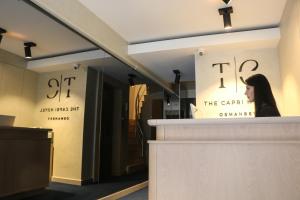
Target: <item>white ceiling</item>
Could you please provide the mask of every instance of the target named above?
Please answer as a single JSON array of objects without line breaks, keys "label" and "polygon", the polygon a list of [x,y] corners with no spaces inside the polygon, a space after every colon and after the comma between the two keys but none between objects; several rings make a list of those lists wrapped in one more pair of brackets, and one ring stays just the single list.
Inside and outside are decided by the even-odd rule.
[{"label": "white ceiling", "polygon": [[89,66],[99,70],[100,69],[108,75],[113,77],[118,80],[127,83],[128,81],[128,74],[133,73],[137,75],[136,82],[145,82],[145,78],[135,72],[129,67],[113,57],[101,50],[93,50],[98,48],[97,47],[64,26],[30,5],[20,0],[0,0],[0,27],[6,29],[8,32],[3,37],[0,48],[4,50],[24,58],[24,47],[23,43],[31,41],[36,43],[37,47],[32,48],[33,59],[27,61],[28,69],[40,73],[73,69],[75,65],[80,64],[80,69]]},{"label": "white ceiling", "polygon": [[[248,30],[267,29],[279,26],[280,20],[287,0],[232,0],[230,4],[233,8],[234,12],[231,16],[233,28],[229,32],[225,32],[223,26],[223,18],[218,14],[218,9],[226,6],[222,0],[190,0],[186,1],[180,0],[124,0],[120,1],[114,0],[78,0],[87,8],[113,29],[129,43],[129,54],[136,60],[141,63],[160,78],[168,82],[173,82],[174,76],[172,70],[178,69],[182,72],[182,81],[188,81],[195,80],[194,55],[198,48],[204,48],[206,53],[210,53],[232,49],[276,48],[281,35],[276,38],[271,36],[270,38],[254,40],[251,36],[242,41],[223,44],[214,44],[202,46],[200,42],[199,46],[186,47],[180,46],[185,38],[202,37],[207,37],[207,35],[224,35],[223,40],[226,40],[226,34],[234,32],[243,32]],[[151,51],[130,52],[131,47],[140,46],[151,49]],[[174,49],[163,49],[166,41],[171,41],[176,48]],[[155,46],[162,47],[155,50]]]},{"label": "white ceiling", "polygon": [[[225,5],[222,0],[133,0],[78,0],[89,9],[124,38],[129,43],[136,43],[174,38],[223,32],[223,21],[217,10]],[[286,1],[287,0],[232,0],[230,4],[233,8],[232,21],[233,27],[232,31],[264,27],[275,26],[279,24]]]},{"label": "white ceiling", "polygon": [[[149,51],[129,53],[133,58],[142,64],[150,71],[163,80],[169,82],[173,82],[174,75],[172,69],[180,69],[183,81],[190,81],[195,79],[194,64],[194,53],[199,48],[204,48],[206,53],[221,51],[225,49],[275,48],[278,42],[278,38],[271,38],[264,40],[253,41],[250,37],[241,41],[224,44],[220,43],[203,46],[194,45],[187,47],[181,46],[185,39],[194,38],[204,39],[208,36],[223,35],[226,39],[226,34],[238,31],[243,32],[248,30],[278,27],[287,0],[232,0],[230,4],[233,8],[232,20],[233,28],[230,32],[224,32],[222,16],[218,14],[218,8],[224,7],[222,0],[190,0],[186,1],[180,0],[124,0],[120,1],[114,0],[78,0],[92,12],[113,29],[128,42],[129,47],[143,45],[150,47],[157,43],[161,48],[168,40],[177,48],[163,49],[159,48]],[[23,57],[24,53],[23,42],[32,41],[38,44],[32,50],[34,58],[44,57],[72,52],[78,52],[95,48],[94,45],[29,5],[19,0],[0,0],[0,27],[9,30],[1,42],[0,48]],[[116,62],[103,62],[100,55],[99,60],[82,60],[83,65],[90,65],[97,68],[112,67],[120,64]],[[44,69],[31,69],[38,71],[51,71],[60,69],[71,68],[75,62],[69,62],[66,66],[49,64]],[[106,70],[113,76],[118,77],[119,67],[114,70]],[[127,80],[126,72],[122,73],[122,80]]]},{"label": "white ceiling", "polygon": [[139,62],[142,63],[160,76],[164,80],[172,82],[174,78],[174,74],[172,71],[176,69],[181,71],[181,81],[190,81],[195,80],[195,71],[194,54],[201,52],[205,55],[216,53],[218,53],[241,50],[247,50],[265,48],[276,48],[280,38],[280,30],[277,28],[271,28],[269,29],[265,29],[249,31],[237,32],[222,34],[218,34],[203,36],[185,38],[161,41],[128,45],[128,51],[129,55]]},{"label": "white ceiling", "polygon": [[0,27],[5,29],[8,31],[4,36],[0,46],[0,48],[20,56],[24,58],[24,42],[28,42],[31,41],[37,44],[37,47],[32,48],[32,55],[34,58],[61,54],[95,48],[95,46],[63,26],[26,3],[19,0],[0,0]]}]

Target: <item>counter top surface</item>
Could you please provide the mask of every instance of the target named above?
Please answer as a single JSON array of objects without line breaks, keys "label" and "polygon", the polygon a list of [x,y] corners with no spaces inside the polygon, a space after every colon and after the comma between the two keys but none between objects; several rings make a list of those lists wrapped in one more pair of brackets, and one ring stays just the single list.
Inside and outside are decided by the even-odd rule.
[{"label": "counter top surface", "polygon": [[212,119],[208,118],[204,119],[154,119],[148,120],[148,124],[151,126],[170,125],[207,125],[212,124],[210,125],[223,124],[267,124],[288,123],[300,123],[300,117],[298,116],[294,116],[292,117],[269,117],[249,118],[226,118]]}]

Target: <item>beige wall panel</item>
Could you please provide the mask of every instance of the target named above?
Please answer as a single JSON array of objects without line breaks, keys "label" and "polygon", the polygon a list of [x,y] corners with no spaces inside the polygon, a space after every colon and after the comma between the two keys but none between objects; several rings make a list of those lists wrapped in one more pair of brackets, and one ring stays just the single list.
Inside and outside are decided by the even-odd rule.
[{"label": "beige wall panel", "polygon": [[34,122],[34,116],[33,111],[35,110],[36,102],[37,82],[38,78],[38,74],[34,72],[26,70],[24,70],[23,81],[22,97],[20,101],[20,109],[19,107],[20,114],[18,118],[22,122],[22,126],[28,127],[35,126],[36,126]]},{"label": "beige wall panel", "polygon": [[[256,50],[240,50],[223,53],[208,54],[203,56],[195,55],[196,96],[196,105],[198,109],[196,113],[197,118],[227,118],[231,117],[235,118],[240,117],[254,117],[254,104],[249,104],[246,96],[244,95],[245,91],[245,84],[240,79],[241,76],[244,80],[254,74],[261,73],[265,75],[270,82],[272,89],[274,95],[280,111],[282,110],[280,69],[279,68],[278,56],[276,49],[258,49]],[[258,62],[258,68],[254,71],[250,71],[256,66],[255,62],[250,60],[254,60]],[[223,65],[221,74],[220,65],[213,65],[218,63],[229,63]],[[240,71],[241,66],[242,66],[242,70]]]},{"label": "beige wall panel", "polygon": [[[0,106],[1,114],[12,115],[18,116],[20,111],[16,108],[20,109],[22,105],[20,104],[21,102],[20,98],[21,98],[23,83],[23,69],[17,68],[6,64],[2,64],[1,66],[2,70],[1,69],[2,73],[0,91],[1,98],[0,101]],[[17,116],[15,122],[15,123],[20,125],[20,120]]]},{"label": "beige wall panel", "polygon": [[[86,70],[82,68],[76,71],[73,70],[41,74],[39,77],[38,84],[37,103],[35,116],[36,118],[37,126],[48,127],[53,129],[54,133],[54,148],[53,177],[58,179],[81,181],[82,156],[83,134],[84,112],[86,81]],[[50,79],[53,80],[49,83],[52,87],[47,86]],[[67,85],[69,80],[71,80],[71,84]],[[47,95],[52,98],[51,99],[47,98]],[[70,77],[76,77],[70,79]]]},{"label": "beige wall panel", "polygon": [[34,126],[33,120],[34,118],[33,111],[35,107],[36,93],[37,77],[36,73],[25,69],[26,63],[23,58],[3,50],[0,50],[0,114],[17,116],[16,117],[14,125],[19,126],[27,127]]},{"label": "beige wall panel", "polygon": [[[35,93],[35,88],[33,87],[36,83],[35,77],[34,79],[35,74],[24,69],[6,64],[0,63],[1,72],[0,89],[0,106],[1,114],[7,115],[11,115],[16,116],[14,126],[33,126],[32,120],[33,120],[32,110],[34,109]],[[27,74],[31,74],[31,77],[27,78]]]},{"label": "beige wall panel", "polygon": [[300,114],[300,104],[299,106],[300,98],[300,61],[299,57],[300,53],[300,0],[288,0],[281,22],[280,26],[281,32],[281,39],[279,45],[279,57],[281,70],[282,82],[282,91],[285,109],[284,114],[289,116],[298,115]]}]

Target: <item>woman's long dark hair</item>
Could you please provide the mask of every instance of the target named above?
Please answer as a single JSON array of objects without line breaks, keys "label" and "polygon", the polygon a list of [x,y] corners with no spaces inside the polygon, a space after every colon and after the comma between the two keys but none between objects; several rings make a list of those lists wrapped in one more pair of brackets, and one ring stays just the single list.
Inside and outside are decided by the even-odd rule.
[{"label": "woman's long dark hair", "polygon": [[271,89],[269,82],[265,76],[261,74],[256,74],[252,76],[251,76],[245,80],[246,84],[252,86],[254,86],[254,95],[255,109],[255,113],[259,113],[258,112],[263,104],[266,104],[275,108],[278,113],[279,116],[280,114],[277,107],[276,102]]}]

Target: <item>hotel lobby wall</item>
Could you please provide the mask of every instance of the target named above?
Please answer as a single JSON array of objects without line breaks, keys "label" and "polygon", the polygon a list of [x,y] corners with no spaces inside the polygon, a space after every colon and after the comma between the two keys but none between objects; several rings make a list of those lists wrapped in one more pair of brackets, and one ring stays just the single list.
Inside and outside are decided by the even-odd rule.
[{"label": "hotel lobby wall", "polygon": [[[225,53],[215,53],[203,55],[204,56],[195,55],[195,66],[196,88],[196,106],[198,110],[196,113],[197,118],[205,118],[254,117],[254,105],[248,103],[247,97],[244,95],[245,89],[245,84],[241,81],[241,77],[244,80],[251,75],[259,73],[265,74],[270,82],[280,112],[282,109],[281,82],[277,49],[269,49],[240,50],[234,51],[228,51]],[[221,63],[224,63],[221,68]]]},{"label": "hotel lobby wall", "polygon": [[128,113],[126,106],[128,103],[128,87],[114,79],[107,76],[103,76],[102,72],[89,68],[81,68],[78,70],[71,70],[39,74],[37,93],[37,101],[35,115],[35,121],[38,126],[52,128],[54,133],[53,175],[52,180],[58,182],[80,185],[92,180],[96,180],[99,175],[100,151],[100,145],[101,125],[99,122],[101,121],[102,87],[104,81],[114,87],[114,104],[113,115],[114,129],[112,135],[113,142],[112,153],[112,175],[120,175],[125,172],[126,164],[127,119]]},{"label": "hotel lobby wall", "polygon": [[39,75],[37,85],[37,102],[35,112],[35,121],[38,126],[52,128],[54,133],[54,140],[53,144],[54,148],[53,159],[53,174],[52,179],[55,181],[76,184],[82,184],[82,159],[83,137],[84,116],[87,72],[86,68],[80,68],[77,70],[73,70],[54,72],[44,73]]},{"label": "hotel lobby wall", "polygon": [[24,59],[18,56],[3,50],[0,50],[0,114],[5,115],[11,115],[16,116],[14,126],[28,127],[35,126],[34,119],[32,112],[34,110],[36,101],[36,90],[38,75],[37,73],[30,71],[25,69],[25,63]]},{"label": "hotel lobby wall", "polygon": [[300,0],[288,0],[280,23],[281,39],[279,43],[278,51],[280,64],[281,68],[282,88],[282,92],[284,103],[284,114],[288,116],[300,116],[300,104],[299,106],[300,98],[300,57],[299,59],[300,51]]}]

